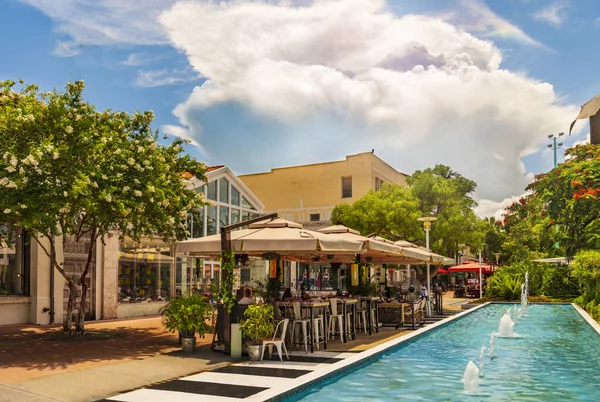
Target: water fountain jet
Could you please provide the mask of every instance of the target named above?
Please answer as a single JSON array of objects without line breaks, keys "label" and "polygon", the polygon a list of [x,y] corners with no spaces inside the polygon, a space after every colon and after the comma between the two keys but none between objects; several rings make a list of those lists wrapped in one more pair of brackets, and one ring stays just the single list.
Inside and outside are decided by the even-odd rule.
[{"label": "water fountain jet", "polygon": [[508,314],[506,314],[501,318],[498,331],[498,336],[505,337],[515,337],[515,334],[513,329],[515,324],[514,323],[511,318]]},{"label": "water fountain jet", "polygon": [[463,376],[464,390],[467,394],[474,395],[472,394],[477,394],[478,390],[479,382],[479,368],[470,360],[467,365]]}]

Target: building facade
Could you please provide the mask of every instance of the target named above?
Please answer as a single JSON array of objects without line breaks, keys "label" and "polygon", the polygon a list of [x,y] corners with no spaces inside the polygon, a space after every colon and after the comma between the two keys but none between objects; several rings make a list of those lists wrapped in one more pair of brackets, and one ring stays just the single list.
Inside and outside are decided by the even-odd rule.
[{"label": "building facade", "polygon": [[406,175],[398,171],[371,152],[347,156],[345,160],[273,169],[269,172],[244,175],[238,176],[247,186],[265,205],[265,213],[277,212],[282,218],[303,223],[329,221],[334,207],[341,203],[351,204],[363,196],[370,190],[379,190],[384,183],[400,185],[406,185]]},{"label": "building facade", "polygon": [[[92,269],[88,276],[90,286],[86,300],[86,320],[123,318],[157,314],[170,298],[194,288],[200,288],[219,278],[219,261],[209,261],[178,255],[175,246],[166,244],[156,238],[145,238],[136,243],[129,239],[120,239],[119,232],[112,232],[97,242]],[[57,271],[50,269],[50,259],[44,250],[50,249],[47,241],[28,238],[21,229],[0,225],[0,325],[11,324],[39,324],[62,323],[65,317],[68,292],[65,281]],[[191,237],[199,237],[219,233],[222,226],[258,216],[264,210],[264,205],[227,166],[216,166],[208,169],[205,183],[192,177],[189,187],[203,193],[211,204],[202,208],[199,219],[187,219]],[[75,275],[83,269],[90,243],[67,240],[65,248],[61,249],[62,241],[57,239],[57,259],[68,274]],[[247,283],[251,283],[252,279],[265,274],[267,269],[265,261],[252,261],[252,275],[248,275]]]}]

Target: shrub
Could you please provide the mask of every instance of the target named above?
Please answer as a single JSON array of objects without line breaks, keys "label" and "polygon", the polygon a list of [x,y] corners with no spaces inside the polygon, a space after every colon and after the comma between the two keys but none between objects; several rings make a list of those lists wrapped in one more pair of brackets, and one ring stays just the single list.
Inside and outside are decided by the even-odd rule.
[{"label": "shrub", "polygon": [[161,311],[163,323],[168,330],[173,333],[179,331],[183,337],[192,337],[196,334],[203,338],[206,333],[212,330],[212,326],[207,322],[210,322],[212,315],[212,308],[207,298],[194,293],[194,294],[177,297],[171,300]]},{"label": "shrub", "polygon": [[250,337],[254,343],[258,343],[267,337],[273,335],[274,331],[273,321],[274,317],[273,306],[269,304],[263,304],[261,305],[249,305],[244,314],[247,319],[240,321],[240,328],[244,336]]}]

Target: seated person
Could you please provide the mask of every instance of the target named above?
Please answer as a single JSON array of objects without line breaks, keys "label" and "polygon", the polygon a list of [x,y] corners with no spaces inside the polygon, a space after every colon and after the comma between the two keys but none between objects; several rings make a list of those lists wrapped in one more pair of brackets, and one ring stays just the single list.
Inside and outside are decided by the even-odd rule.
[{"label": "seated person", "polygon": [[301,299],[304,300],[309,300],[311,298],[310,295],[307,294],[303,288],[301,291]]},{"label": "seated person", "polygon": [[247,305],[254,304],[254,300],[251,296],[251,290],[248,288],[246,288],[244,292],[244,297],[238,301],[238,304],[241,305]]},{"label": "seated person", "polygon": [[286,289],[285,287],[283,294],[281,298],[281,301],[285,302],[292,301],[292,295],[291,290],[288,286]]}]

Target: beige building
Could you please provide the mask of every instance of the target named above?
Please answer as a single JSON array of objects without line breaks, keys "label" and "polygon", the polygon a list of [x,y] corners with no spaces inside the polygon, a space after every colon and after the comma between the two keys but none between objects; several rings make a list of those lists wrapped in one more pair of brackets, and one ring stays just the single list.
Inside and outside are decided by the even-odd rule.
[{"label": "beige building", "polygon": [[[175,250],[158,239],[145,238],[137,244],[127,239],[119,239],[119,232],[112,232],[97,242],[92,269],[88,277],[90,287],[87,296],[86,320],[123,318],[157,314],[170,298],[219,278],[220,261],[200,260],[176,254]],[[65,280],[57,271],[50,268],[50,260],[36,240],[31,239],[20,229],[0,224],[0,325],[11,324],[39,324],[62,323],[66,315],[68,292]],[[198,220],[188,219],[188,225],[191,237],[200,237],[220,233],[220,227],[259,216],[263,212],[264,205],[227,166],[214,166],[207,169],[206,182],[191,178],[189,187],[205,194],[211,205],[204,206]],[[57,241],[57,259],[69,276],[82,271],[87,258],[88,242],[73,242],[68,239],[63,250],[61,241]],[[265,261],[254,260],[239,272],[237,286],[253,286],[254,280],[262,278],[269,271]],[[48,249],[50,242],[41,240]]]},{"label": "beige building", "polygon": [[244,183],[264,204],[266,213],[277,212],[282,218],[298,222],[308,222],[329,221],[334,207],[342,202],[350,204],[362,197],[370,190],[378,190],[385,182],[404,186],[407,175],[398,171],[371,152],[347,156],[345,160],[273,169],[269,172],[238,176]]}]

